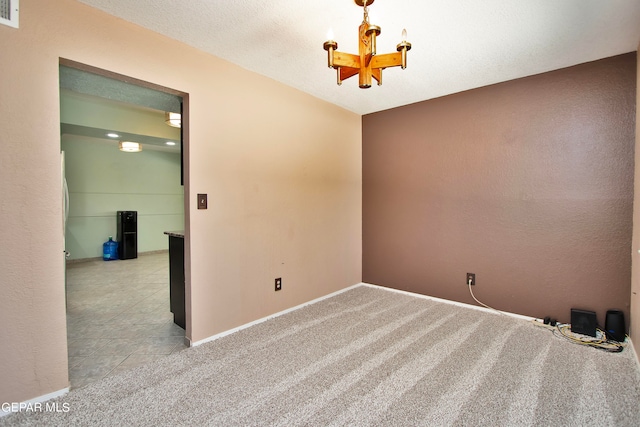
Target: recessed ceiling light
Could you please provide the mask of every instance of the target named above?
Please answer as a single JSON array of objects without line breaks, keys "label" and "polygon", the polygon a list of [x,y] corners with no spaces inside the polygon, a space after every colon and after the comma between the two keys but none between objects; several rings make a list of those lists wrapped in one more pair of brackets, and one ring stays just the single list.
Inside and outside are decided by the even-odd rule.
[{"label": "recessed ceiling light", "polygon": [[176,143],[172,141],[166,141],[165,144],[169,146],[173,146],[177,144]]},{"label": "recessed ceiling light", "polygon": [[169,125],[170,126],[180,128],[181,126],[181,114],[179,113],[167,112],[165,114],[165,123]]},{"label": "recessed ceiling light", "polygon": [[119,134],[113,133],[109,133],[105,135],[111,138],[119,138],[120,136]]},{"label": "recessed ceiling light", "polygon": [[128,152],[138,152],[142,151],[142,149],[139,143],[135,142],[126,141],[122,141],[120,142],[119,143],[119,148],[121,151]]}]

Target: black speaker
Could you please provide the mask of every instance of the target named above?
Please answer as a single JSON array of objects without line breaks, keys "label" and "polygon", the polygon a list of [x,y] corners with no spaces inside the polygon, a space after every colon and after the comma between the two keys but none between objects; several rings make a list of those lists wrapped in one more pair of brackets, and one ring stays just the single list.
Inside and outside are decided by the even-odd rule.
[{"label": "black speaker", "polygon": [[626,330],[625,326],[624,315],[622,311],[618,310],[608,310],[606,314],[605,327],[606,334],[608,338],[614,340],[618,342],[624,342],[626,335]]},{"label": "black speaker", "polygon": [[137,211],[117,211],[117,229],[118,251],[119,258],[120,260],[137,258]]}]

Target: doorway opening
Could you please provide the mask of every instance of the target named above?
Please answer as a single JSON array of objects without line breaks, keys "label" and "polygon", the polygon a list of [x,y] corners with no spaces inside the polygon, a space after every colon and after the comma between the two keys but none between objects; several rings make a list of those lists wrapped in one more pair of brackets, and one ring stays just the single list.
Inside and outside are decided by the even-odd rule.
[{"label": "doorway opening", "polygon": [[[138,366],[185,348],[185,324],[176,325],[170,304],[168,238],[165,232],[183,230],[188,211],[184,195],[183,128],[167,125],[168,113],[182,113],[182,104],[188,100],[186,94],[67,60],[60,59],[61,152],[68,190],[67,219],[64,229],[66,260],[65,288],[67,300],[67,341],[71,387],[76,388],[118,372]],[[129,231],[125,239],[120,229],[123,212],[136,219],[134,235]],[[121,247],[117,258],[105,253],[107,239],[115,240]],[[124,143],[135,143],[140,150],[134,152],[123,150]]]}]

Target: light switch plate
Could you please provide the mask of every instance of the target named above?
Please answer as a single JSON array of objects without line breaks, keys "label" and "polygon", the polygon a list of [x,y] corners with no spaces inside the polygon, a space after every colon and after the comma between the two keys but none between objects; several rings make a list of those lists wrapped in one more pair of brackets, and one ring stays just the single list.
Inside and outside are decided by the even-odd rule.
[{"label": "light switch plate", "polygon": [[198,194],[197,196],[198,200],[197,205],[198,209],[207,209],[207,194]]}]

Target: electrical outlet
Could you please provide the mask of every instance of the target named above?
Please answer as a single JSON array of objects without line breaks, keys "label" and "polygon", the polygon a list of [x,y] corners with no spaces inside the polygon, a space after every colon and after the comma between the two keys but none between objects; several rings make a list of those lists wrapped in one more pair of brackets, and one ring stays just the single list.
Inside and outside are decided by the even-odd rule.
[{"label": "electrical outlet", "polygon": [[472,286],[475,285],[476,278],[474,273],[467,273],[466,276],[466,285],[468,286],[470,282]]},{"label": "electrical outlet", "polygon": [[280,291],[282,288],[282,279],[280,278],[276,278],[275,281],[275,291]]}]

